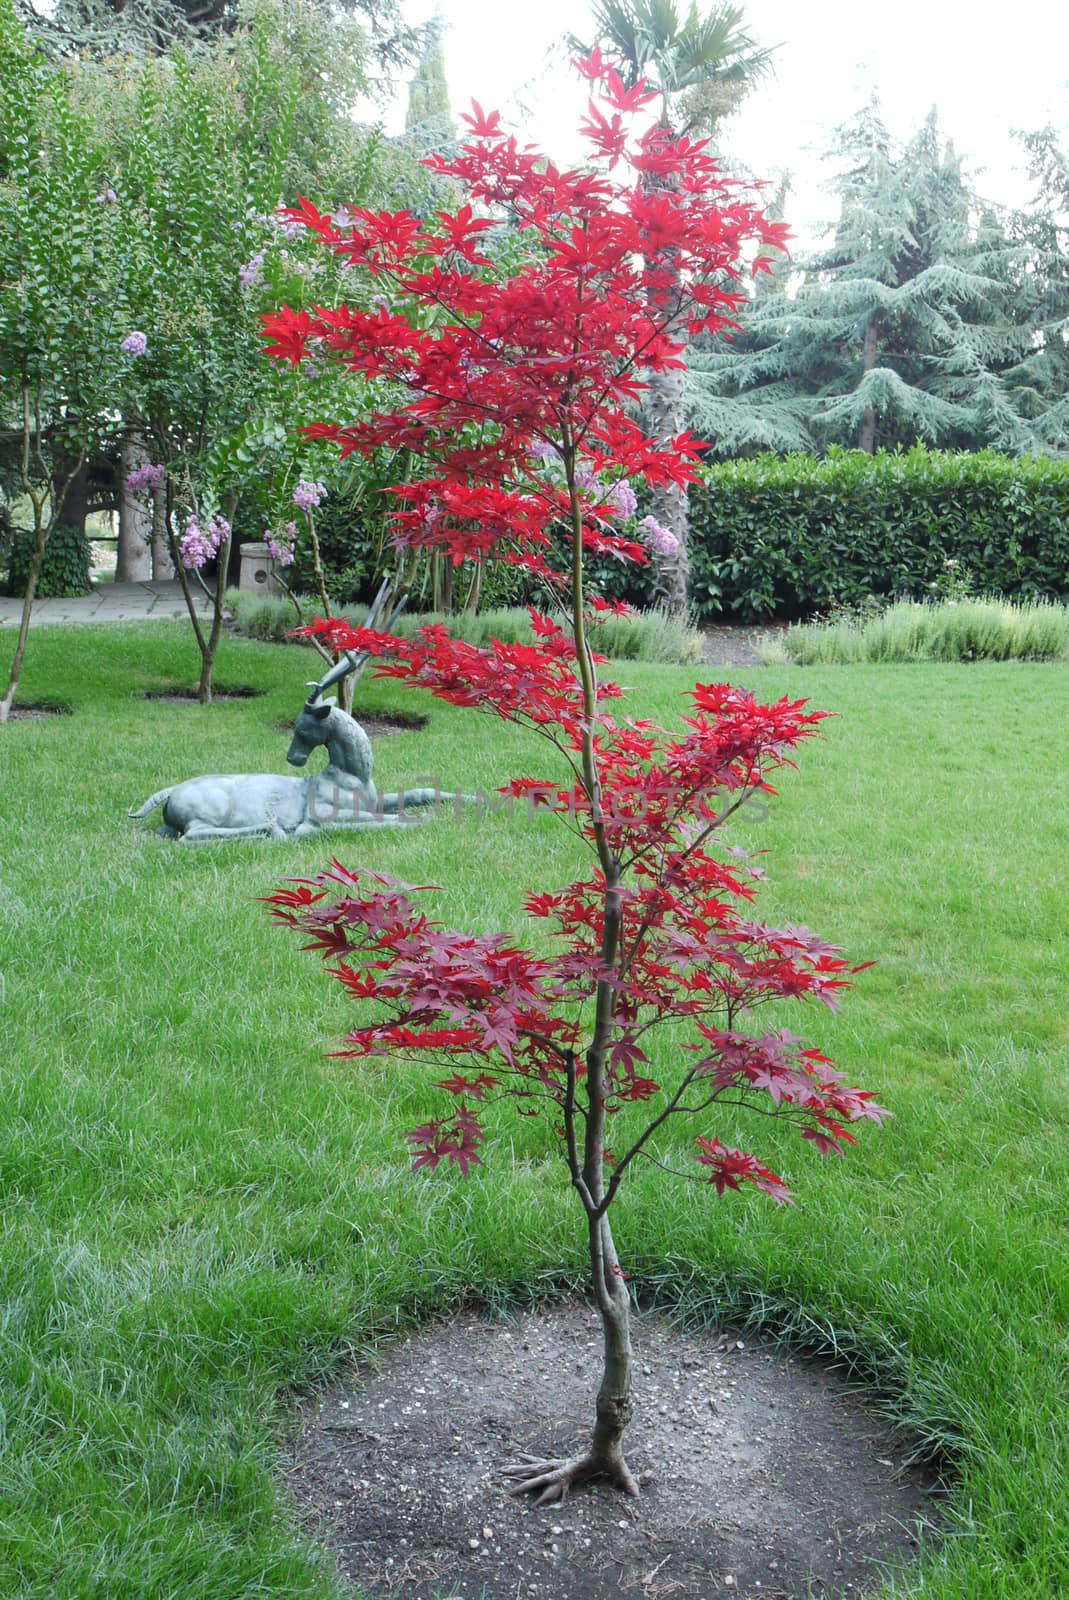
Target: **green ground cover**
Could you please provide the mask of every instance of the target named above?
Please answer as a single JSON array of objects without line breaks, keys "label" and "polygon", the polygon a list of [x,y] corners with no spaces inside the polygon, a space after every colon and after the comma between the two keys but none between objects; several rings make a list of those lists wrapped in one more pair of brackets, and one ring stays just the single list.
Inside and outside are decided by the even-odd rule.
[{"label": "green ground cover", "polygon": [[[40,629],[31,640],[24,694],[70,699],[76,714],[0,730],[0,1198],[0,1595],[29,1600],[224,1600],[335,1596],[327,1560],[301,1538],[272,1474],[289,1405],[308,1384],[415,1319],[476,1296],[493,1310],[566,1291],[584,1276],[581,1228],[545,1130],[500,1110],[483,1169],[467,1180],[409,1175],[400,1135],[433,1104],[422,1078],[372,1063],[355,1077],[323,1055],[350,1023],[345,995],[253,903],[280,880],[321,866],[322,842],[174,847],[124,814],[160,786],[203,771],[278,769],[308,666],[290,650],[226,639],[216,679],[262,685],[265,697],[204,707],[143,701],[139,691],[194,677],[194,651],[184,628]],[[638,1292],[693,1319],[740,1315],[851,1362],[958,1472],[949,1536],[895,1592],[949,1600],[1020,1600],[1069,1594],[1069,1273],[1067,1265],[1069,1170],[1069,810],[1069,673],[1059,664],[758,669],[742,676],[767,695],[801,694],[842,714],[785,779],[770,821],[737,835],[770,850],[764,912],[807,923],[878,966],[860,977],[840,1016],[784,1014],[897,1113],[884,1132],[868,1129],[845,1161],[828,1163],[766,1121],[727,1130],[784,1173],[800,1200],[793,1211],[640,1174],[623,1199],[615,1229]],[[480,929],[520,926],[523,888],[565,880],[572,841],[551,822],[465,817],[399,836],[333,836],[340,856],[446,886],[436,905],[441,920]],[[380,742],[377,774],[384,788],[424,781],[489,788],[514,772],[541,773],[540,754],[514,730],[365,679],[357,692],[366,710],[427,708],[428,727]],[[674,716],[694,670],[627,664],[637,715]]]},{"label": "green ground cover", "polygon": [[981,660],[1062,660],[1069,656],[1069,607],[1043,601],[1023,603],[967,595],[959,600],[914,602],[907,600],[858,612],[839,621],[818,622],[792,626],[779,640],[766,636],[761,647],[762,658],[769,664],[788,661],[799,665],[855,663],[966,662]]}]

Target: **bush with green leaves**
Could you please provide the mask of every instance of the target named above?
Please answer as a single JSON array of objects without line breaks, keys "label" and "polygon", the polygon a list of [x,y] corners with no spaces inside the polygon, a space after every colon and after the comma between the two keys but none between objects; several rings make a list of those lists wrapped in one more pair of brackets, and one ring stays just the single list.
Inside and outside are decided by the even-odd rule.
[{"label": "bush with green leaves", "polygon": [[782,642],[771,641],[760,647],[767,662],[788,661],[798,665],[934,661],[945,662],[988,660],[1060,660],[1069,656],[1069,607],[1047,602],[1024,604],[981,598],[918,602],[902,601],[875,613],[869,610],[835,620],[791,627]]},{"label": "bush with green leaves", "polygon": [[[629,615],[608,617],[599,625],[598,650],[613,659],[692,664],[702,660],[701,633],[677,615],[659,607]],[[448,614],[426,613],[400,614],[390,629],[398,637],[411,638],[426,624],[441,623],[452,636],[482,648],[492,637],[505,644],[530,643],[535,639],[528,610],[520,607],[499,607]],[[236,631],[248,637],[281,643],[290,639],[297,622],[294,604],[287,597],[231,588],[225,596]],[[367,606],[346,607],[339,613],[356,625],[365,623]],[[297,595],[305,613],[312,614],[315,603],[308,597]]]},{"label": "bush with green leaves", "polygon": [[[86,595],[90,589],[90,544],[85,528],[59,522],[50,535],[43,554],[35,590],[36,596],[41,598]],[[33,530],[17,525],[11,537],[7,592],[17,596],[24,595],[29,580],[35,543]]]},{"label": "bush with green leaves", "polygon": [[708,466],[691,492],[692,600],[700,616],[725,615],[747,622],[775,616],[798,618],[876,597],[924,597],[945,582],[949,560],[968,572],[977,591],[1020,599],[1059,599],[1069,594],[1069,462],[1041,457],[1012,458],[993,452],[946,454],[918,447],[901,454],[831,450],[823,461],[809,455],[764,456]]}]

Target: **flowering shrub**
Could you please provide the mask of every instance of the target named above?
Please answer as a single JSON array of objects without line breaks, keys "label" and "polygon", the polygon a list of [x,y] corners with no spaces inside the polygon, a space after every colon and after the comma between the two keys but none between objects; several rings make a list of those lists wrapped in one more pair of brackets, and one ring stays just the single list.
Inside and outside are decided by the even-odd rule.
[{"label": "flowering shrub", "polygon": [[147,337],[143,332],[134,330],[121,343],[121,348],[123,352],[136,357],[144,355],[147,349]]},{"label": "flowering shrub", "polygon": [[128,474],[126,480],[127,488],[134,493],[146,494],[163,487],[166,477],[166,468],[161,464],[146,463]]},{"label": "flowering shrub", "polygon": [[[605,1332],[605,1365],[590,1448],[566,1462],[523,1461],[510,1471],[516,1488],[551,1502],[594,1476],[637,1494],[621,1445],[632,1408],[628,1290],[608,1216],[632,1166],[647,1159],[676,1168],[665,1125],[681,1114],[694,1135],[692,1177],[719,1193],[751,1187],[781,1202],[791,1199],[785,1180],[729,1138],[735,1108],[750,1106],[791,1120],[821,1153],[837,1152],[853,1140],[852,1124],[881,1118],[869,1092],[847,1086],[824,1055],[787,1031],[754,1025],[758,1008],[787,998],[835,1007],[856,966],[805,927],[769,927],[750,910],[762,872],[739,850],[716,849],[716,833],[753,796],[775,793],[771,780],[826,715],[785,698],[769,706],[730,684],[697,685],[681,737],[611,712],[622,690],[601,678],[592,640],[600,621],[622,607],[584,593],[584,554],[643,564],[649,545],[630,537],[631,481],[683,484],[693,479],[698,446],[686,434],[665,445],[646,437],[624,409],[642,388],[636,371],[680,366],[680,330],[722,332],[733,322],[743,248],[776,242],[783,231],[739,199],[704,147],[654,125],[632,137],[631,120],[652,98],[641,84],[629,91],[596,51],[580,68],[603,93],[583,126],[602,167],[564,172],[503,132],[498,117],[474,108],[467,145],[435,168],[468,186],[469,202],[424,224],[411,214],[354,211],[343,226],[304,203],[294,214],[332,250],[384,283],[389,301],[370,312],[346,305],[267,316],[271,355],[297,365],[308,353],[403,387],[408,403],[354,421],[318,423],[306,431],[351,452],[406,447],[423,472],[395,489],[394,539],[401,548],[429,548],[458,562],[478,552],[531,571],[568,604],[568,626],[532,608],[533,645],[492,641],[481,649],[426,625],[413,640],[323,617],[307,631],[333,648],[373,653],[379,674],[532,730],[556,752],[549,775],[513,777],[502,793],[557,813],[586,859],[575,882],[527,894],[526,912],[546,926],[545,954],[503,934],[479,935],[440,926],[419,903],[428,891],[340,862],[269,897],[273,915],[322,956],[361,1011],[341,1055],[431,1064],[448,1105],[406,1135],[416,1168],[471,1170],[485,1147],[484,1107],[504,1095],[530,1115],[547,1110],[585,1220],[594,1294]],[[504,206],[533,241],[529,259],[505,282],[497,281],[485,245]],[[652,1031],[667,1024],[684,1036],[661,1065],[651,1051]],[[569,570],[555,571],[546,554],[561,524],[569,530]]]},{"label": "flowering shrub", "polygon": [[657,521],[651,514],[640,520],[639,526],[643,534],[644,541],[655,555],[664,556],[671,555],[678,545],[676,535]]},{"label": "flowering shrub", "polygon": [[325,486],[321,482],[304,480],[302,477],[294,491],[293,498],[294,503],[301,511],[308,512],[320,505],[326,494]]},{"label": "flowering shrub", "polygon": [[264,536],[269,552],[275,561],[282,566],[292,565],[295,559],[295,550],[298,533],[297,525],[293,520],[285,524],[284,534],[279,535],[267,529]]},{"label": "flowering shrub", "polygon": [[179,546],[179,552],[182,563],[188,569],[199,569],[215,556],[230,536],[230,524],[218,514],[213,514],[202,528],[194,514],[189,516]]}]

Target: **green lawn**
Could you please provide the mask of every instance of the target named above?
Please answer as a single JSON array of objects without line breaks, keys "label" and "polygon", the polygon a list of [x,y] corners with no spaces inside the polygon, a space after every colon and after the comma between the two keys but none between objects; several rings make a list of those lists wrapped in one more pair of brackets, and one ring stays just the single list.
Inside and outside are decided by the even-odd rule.
[{"label": "green lawn", "polygon": [[[194,650],[185,628],[40,629],[31,639],[23,694],[69,698],[77,715],[0,728],[0,1187],[4,1208],[0,1300],[0,1594],[27,1600],[222,1600],[335,1595],[326,1560],[301,1539],[271,1474],[293,1394],[405,1322],[475,1294],[495,1307],[563,1291],[583,1274],[581,1229],[544,1130],[502,1110],[482,1169],[469,1179],[409,1176],[400,1133],[435,1103],[420,1080],[375,1064],[353,1076],[323,1055],[351,1022],[345,995],[264,916],[254,897],[323,863],[323,842],[175,847],[124,814],[162,785],[204,771],[277,769],[312,659],[292,650],[227,639],[216,678],[264,686],[264,698],[203,708],[145,702],[139,690],[194,676]],[[747,836],[770,851],[764,913],[807,922],[861,960],[876,959],[836,1019],[816,1010],[783,1014],[897,1113],[883,1132],[867,1128],[846,1160],[827,1162],[763,1119],[741,1133],[799,1192],[793,1211],[642,1173],[623,1197],[615,1229],[639,1291],[698,1319],[737,1314],[851,1361],[958,1471],[949,1537],[899,1592],[951,1600],[1035,1600],[1069,1595],[1069,893],[1069,671],[1057,664],[766,669],[742,675],[763,693],[803,695],[842,714],[785,778],[771,820]],[[332,836],[329,849],[444,888],[437,914],[458,926],[518,927],[523,888],[565,880],[572,841],[552,824],[466,817],[401,835]],[[369,710],[427,704],[429,727],[379,743],[380,786],[426,781],[468,788],[543,770],[539,749],[505,726],[366,681],[359,702]],[[637,689],[635,714],[673,717],[693,670],[628,664],[618,674]]]}]

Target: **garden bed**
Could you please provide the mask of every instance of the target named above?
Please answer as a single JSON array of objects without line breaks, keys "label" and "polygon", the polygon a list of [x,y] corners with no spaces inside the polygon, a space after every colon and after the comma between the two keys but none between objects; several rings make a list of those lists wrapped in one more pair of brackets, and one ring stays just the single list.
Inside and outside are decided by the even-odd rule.
[{"label": "garden bed", "polygon": [[653,1316],[635,1325],[636,1415],[627,1443],[628,1459],[643,1489],[637,1502],[597,1485],[545,1510],[507,1497],[500,1467],[525,1451],[557,1457],[580,1449],[600,1372],[601,1327],[595,1314],[573,1303],[491,1323],[469,1312],[430,1327],[307,1404],[294,1445],[288,1485],[310,1529],[326,1535],[343,1576],[367,1596],[435,1600],[444,1594],[478,1600],[614,1600],[623,1592],[648,1600],[792,1600],[803,1595],[858,1594],[880,1582],[876,1561],[900,1566],[917,1554],[916,1527],[932,1524],[934,1478],[910,1462],[910,1441],[881,1423],[841,1379],[737,1334],[684,1335]]}]

